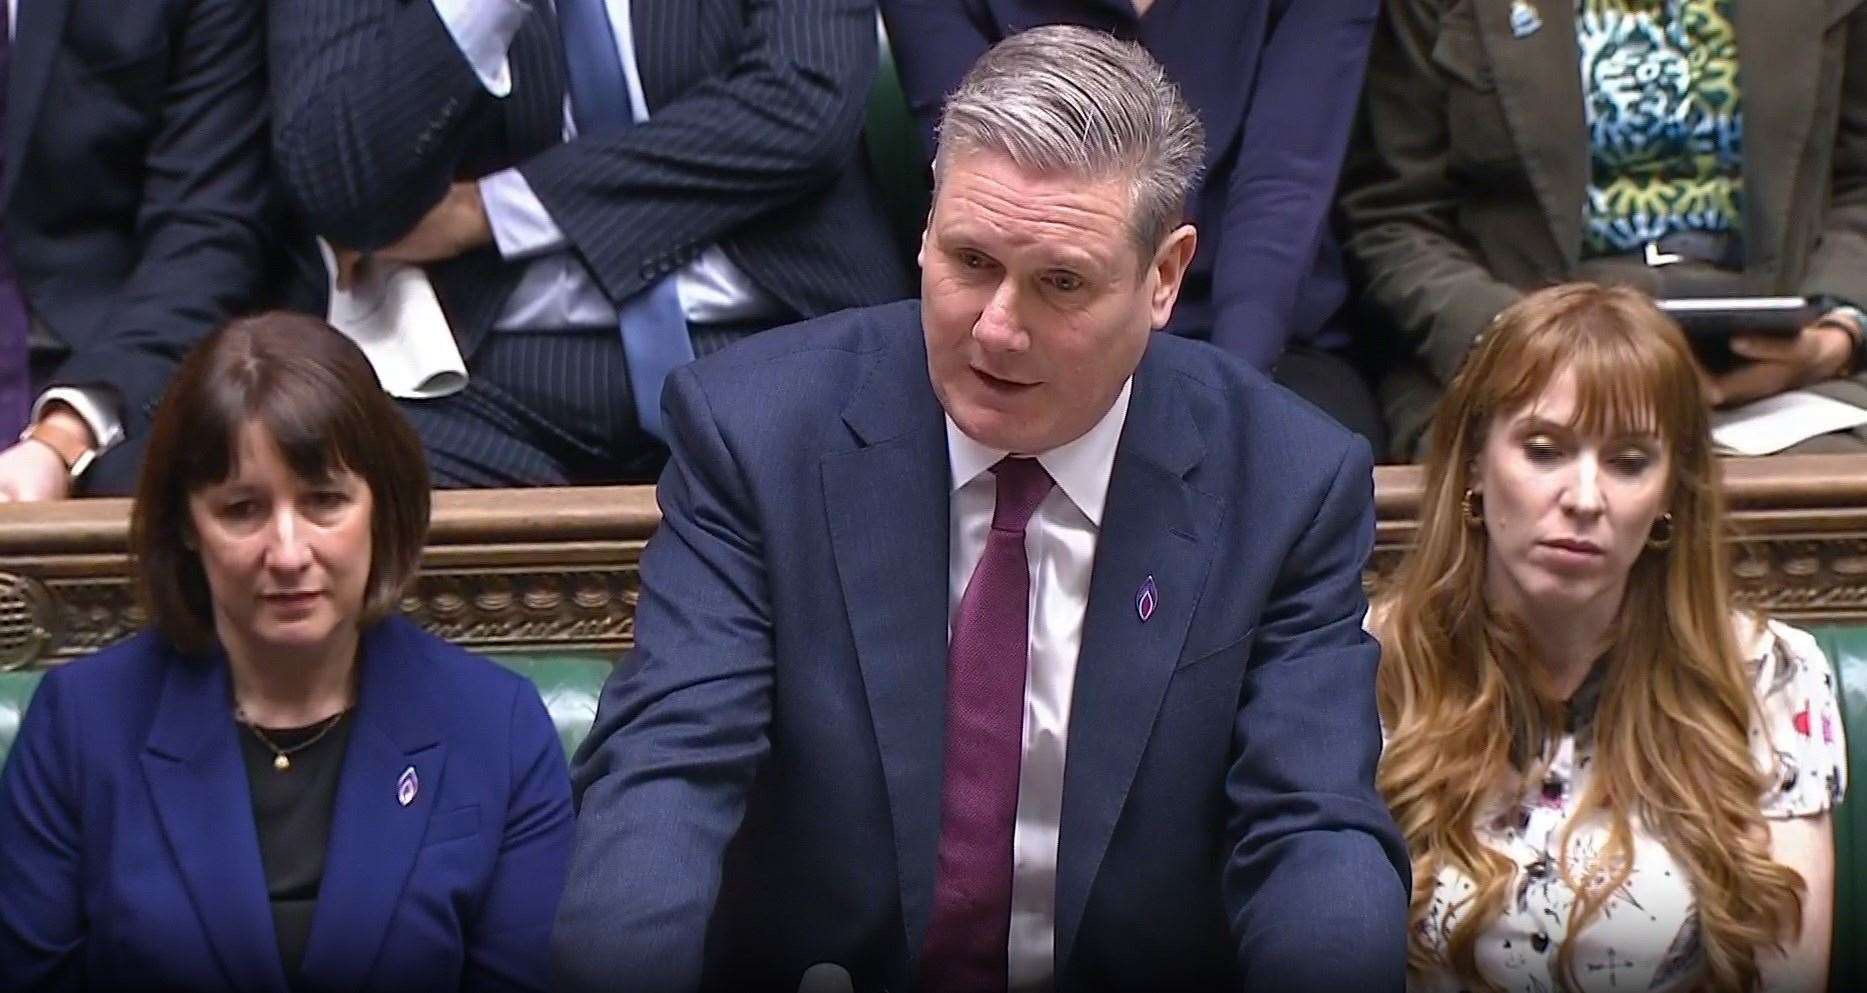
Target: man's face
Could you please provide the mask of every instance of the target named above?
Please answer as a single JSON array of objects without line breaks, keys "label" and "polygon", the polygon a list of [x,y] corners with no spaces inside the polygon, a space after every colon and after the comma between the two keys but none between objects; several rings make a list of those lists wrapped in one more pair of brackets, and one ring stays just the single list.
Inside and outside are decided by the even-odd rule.
[{"label": "man's face", "polygon": [[923,319],[933,387],[947,413],[963,432],[984,446],[1033,455],[1069,442],[1087,432],[1107,411],[1141,358],[1149,332],[1166,324],[1195,243],[1192,227],[1182,227],[1168,236],[1152,258],[1141,258],[1131,237],[1129,193],[1124,179],[1089,182],[1073,176],[1027,173],[1002,154],[968,151],[946,161],[921,250]]}]

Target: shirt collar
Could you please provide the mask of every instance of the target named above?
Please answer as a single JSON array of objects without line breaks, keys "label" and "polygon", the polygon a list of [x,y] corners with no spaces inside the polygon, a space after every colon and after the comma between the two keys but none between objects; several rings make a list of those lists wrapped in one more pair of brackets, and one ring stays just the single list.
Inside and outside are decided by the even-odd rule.
[{"label": "shirt collar", "polygon": [[[1072,441],[1036,456],[1067,498],[1099,529],[1114,459],[1130,403],[1132,384],[1131,377],[1124,385],[1111,407],[1091,429]],[[956,492],[989,469],[1008,454],[1005,450],[988,447],[967,436],[948,415],[945,420],[951,473],[951,490]]]}]

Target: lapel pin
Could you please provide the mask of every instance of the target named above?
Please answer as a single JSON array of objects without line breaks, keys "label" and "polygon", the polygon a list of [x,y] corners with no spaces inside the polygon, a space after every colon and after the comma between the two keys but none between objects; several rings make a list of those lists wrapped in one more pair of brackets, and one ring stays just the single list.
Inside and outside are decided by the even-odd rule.
[{"label": "lapel pin", "polygon": [[1523,38],[1538,31],[1543,24],[1535,6],[1527,0],[1513,0],[1510,13],[1510,24],[1513,36],[1517,38]]},{"label": "lapel pin", "polygon": [[409,766],[401,774],[397,782],[396,797],[399,804],[404,807],[409,806],[416,798],[419,788],[419,780],[414,766]]},{"label": "lapel pin", "polygon": [[1138,617],[1143,622],[1149,621],[1155,610],[1158,602],[1158,593],[1154,578],[1150,573],[1145,579],[1137,593],[1135,604]]}]

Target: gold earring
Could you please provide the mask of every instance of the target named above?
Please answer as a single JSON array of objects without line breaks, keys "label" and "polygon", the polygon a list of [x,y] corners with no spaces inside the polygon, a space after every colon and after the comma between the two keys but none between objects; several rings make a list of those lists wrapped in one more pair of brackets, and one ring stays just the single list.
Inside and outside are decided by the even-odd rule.
[{"label": "gold earring", "polygon": [[[1655,551],[1664,551],[1670,547],[1675,535],[1674,518],[1672,513],[1668,512],[1661,515],[1654,523],[1653,530],[1646,542],[1646,547]],[[1661,532],[1663,524],[1663,535]]]},{"label": "gold earring", "polygon": [[1473,528],[1483,527],[1483,508],[1481,495],[1474,489],[1468,488],[1464,493],[1462,500],[1462,507],[1464,520],[1467,526]]}]

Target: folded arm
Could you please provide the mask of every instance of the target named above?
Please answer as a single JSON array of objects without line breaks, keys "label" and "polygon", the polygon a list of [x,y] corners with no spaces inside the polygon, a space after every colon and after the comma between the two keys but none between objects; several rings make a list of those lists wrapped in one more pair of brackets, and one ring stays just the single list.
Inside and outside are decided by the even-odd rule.
[{"label": "folded arm", "polygon": [[[316,232],[338,244],[367,251],[389,244],[408,232],[448,190],[475,125],[514,82],[500,57],[530,11],[516,0],[442,0],[290,0],[271,4],[268,31],[274,93],[273,151],[282,185]],[[453,23],[443,19],[441,7],[449,10]]]},{"label": "folded arm", "polygon": [[862,153],[858,139],[878,55],[873,0],[748,0],[742,45],[732,64],[660,106],[650,106],[650,120],[619,132],[586,134],[536,155],[518,167],[526,181],[612,300],[625,299],[745,224],[825,190]]}]

